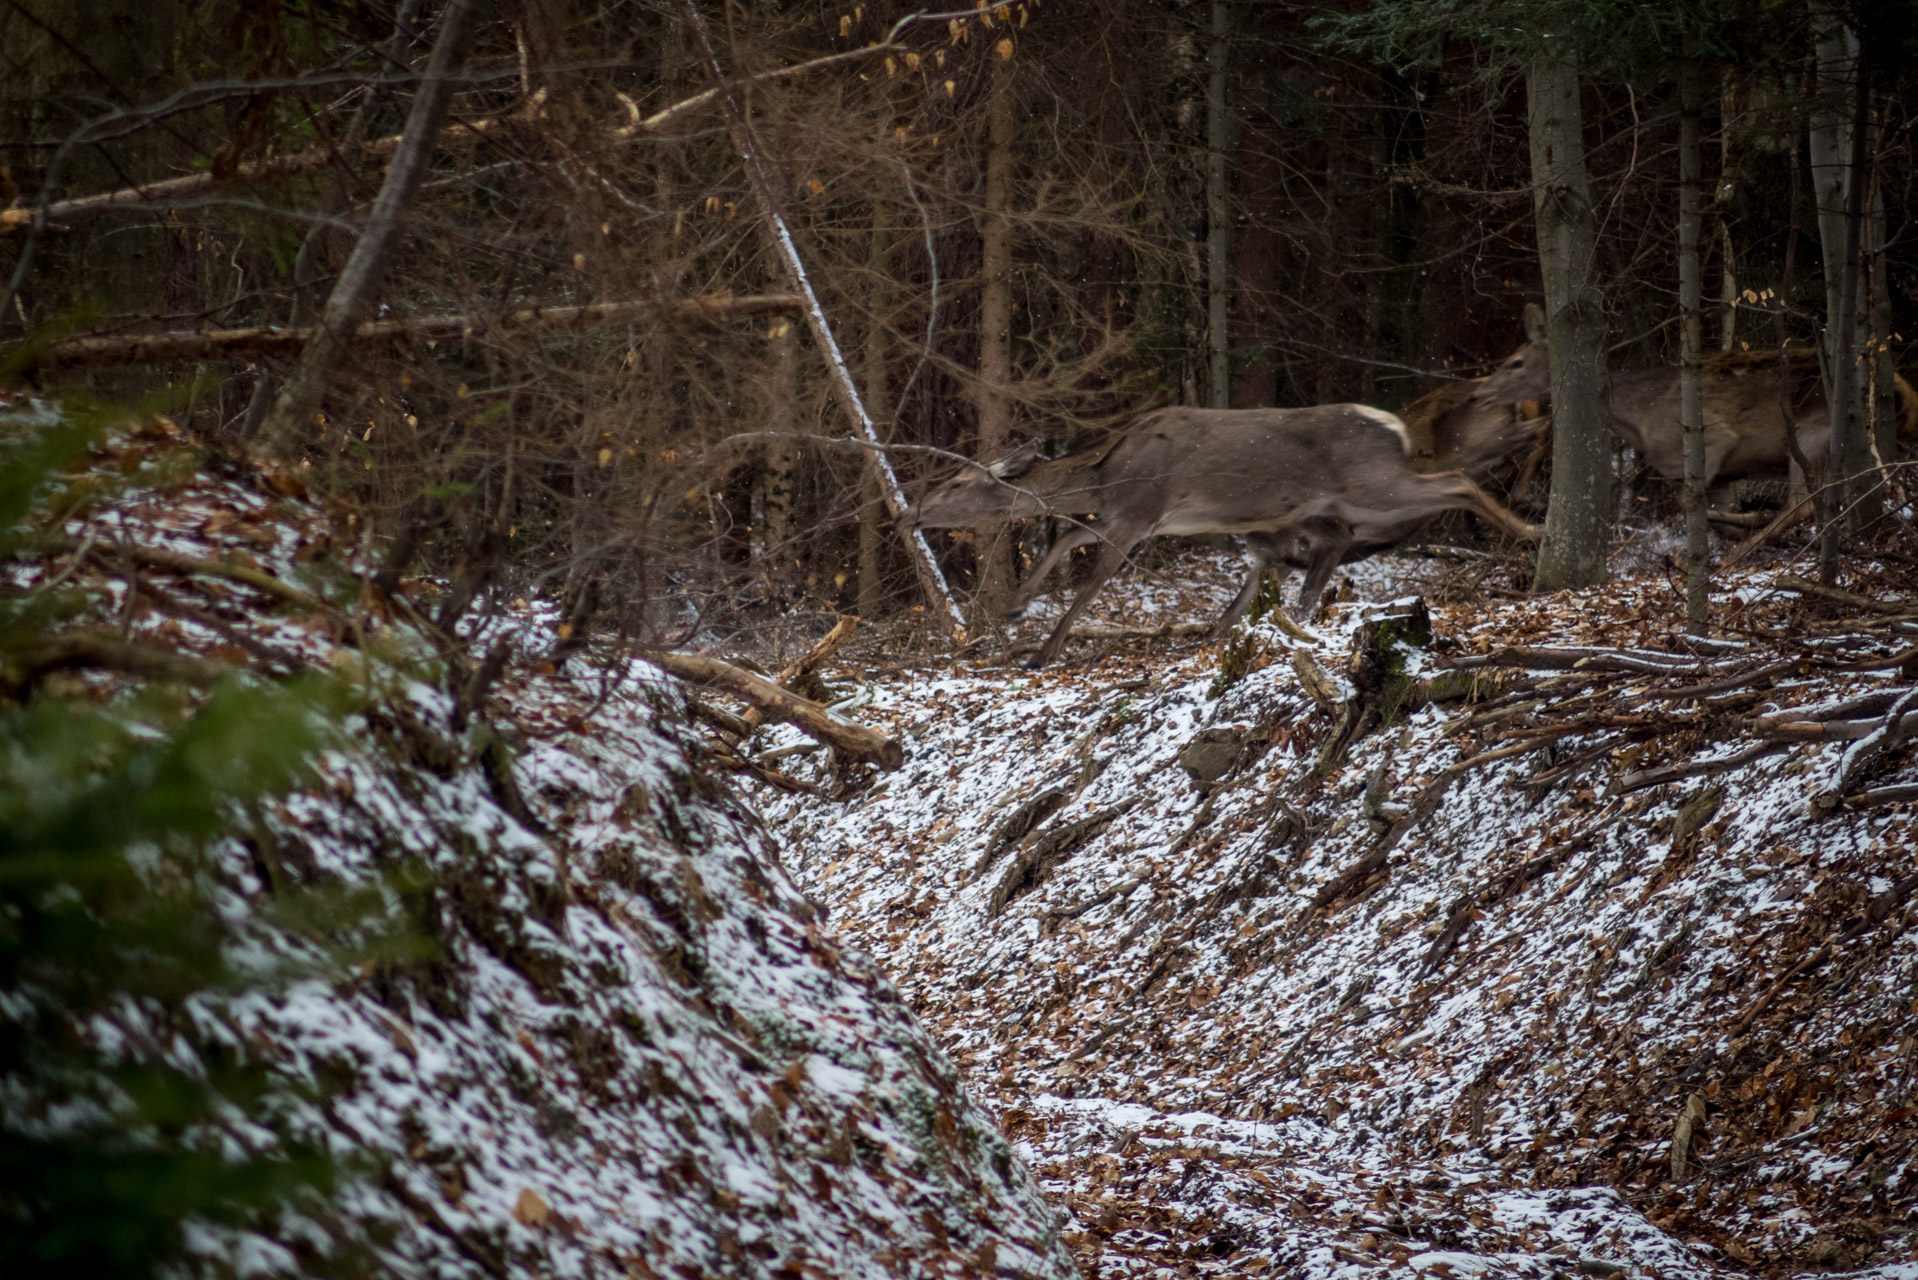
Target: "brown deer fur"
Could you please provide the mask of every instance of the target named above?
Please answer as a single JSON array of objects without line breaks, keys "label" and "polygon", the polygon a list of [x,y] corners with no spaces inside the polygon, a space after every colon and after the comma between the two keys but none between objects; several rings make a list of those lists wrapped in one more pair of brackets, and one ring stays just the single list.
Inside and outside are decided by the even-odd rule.
[{"label": "brown deer fur", "polygon": [[1396,416],[1367,406],[1343,404],[1299,409],[1219,410],[1168,408],[1145,415],[1101,447],[1047,462],[1029,445],[986,467],[971,467],[934,488],[901,519],[906,529],[972,527],[1041,514],[1079,517],[1014,593],[1008,616],[1018,618],[1049,573],[1076,547],[1100,544],[1093,571],[1031,665],[1042,666],[1056,658],[1074,622],[1138,543],[1155,535],[1246,534],[1254,562],[1245,585],[1217,624],[1223,631],[1249,606],[1267,561],[1301,553],[1308,559],[1298,607],[1309,613],[1337,564],[1357,545],[1383,546],[1440,510],[1469,509],[1516,536],[1537,537],[1537,530],[1513,515],[1461,473],[1421,475],[1408,462],[1405,429]]},{"label": "brown deer fur", "polygon": [[[1482,481],[1507,459],[1540,438],[1550,419],[1539,414],[1549,398],[1549,367],[1542,312],[1534,304],[1526,307],[1527,342],[1487,377],[1442,385],[1402,411],[1411,441],[1413,464],[1421,470],[1461,470]],[[1700,367],[1706,443],[1705,482],[1751,476],[1784,476],[1790,460],[1779,394],[1780,361],[1776,352],[1726,352],[1707,356]],[[1683,435],[1679,422],[1679,369],[1670,367],[1614,371],[1611,381],[1612,421],[1621,438],[1641,452],[1660,475],[1681,480]],[[1830,424],[1815,351],[1793,350],[1788,353],[1791,410],[1800,449],[1817,474],[1827,456]],[[1918,393],[1900,376],[1898,438],[1904,443],[1918,433]]]}]

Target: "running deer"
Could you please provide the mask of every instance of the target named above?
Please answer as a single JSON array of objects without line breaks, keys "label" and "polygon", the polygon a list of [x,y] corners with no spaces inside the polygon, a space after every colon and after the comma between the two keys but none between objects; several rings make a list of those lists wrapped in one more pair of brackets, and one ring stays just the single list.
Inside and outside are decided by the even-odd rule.
[{"label": "running deer", "polygon": [[1253,560],[1245,584],[1215,626],[1218,635],[1249,607],[1267,564],[1300,554],[1307,560],[1298,605],[1301,616],[1312,611],[1333,571],[1355,546],[1381,549],[1444,509],[1469,509],[1517,537],[1535,539],[1539,530],[1510,513],[1463,474],[1420,475],[1409,465],[1406,429],[1396,416],[1367,406],[1342,404],[1299,409],[1211,410],[1172,407],[1148,414],[1097,448],[1047,462],[1030,444],[989,465],[969,468],[934,488],[901,518],[906,530],[973,527],[1038,515],[1079,517],[1015,591],[1007,617],[1020,618],[1041,584],[1071,551],[1097,542],[1099,550],[1090,575],[1030,666],[1041,667],[1056,659],[1075,622],[1137,544],[1155,535],[1245,534]]},{"label": "running deer", "polygon": [[[1461,470],[1480,481],[1525,447],[1541,443],[1550,418],[1542,415],[1549,398],[1549,365],[1543,311],[1533,303],[1525,308],[1526,343],[1487,377],[1444,384],[1401,410],[1410,433],[1413,464],[1421,470]],[[1786,474],[1790,459],[1780,393],[1780,361],[1776,351],[1713,353],[1701,363],[1701,391],[1705,436],[1705,481]],[[1670,367],[1614,371],[1611,380],[1611,407],[1614,430],[1664,478],[1683,479],[1683,435],[1679,420],[1679,369]],[[1784,363],[1790,408],[1799,445],[1816,478],[1829,454],[1830,423],[1815,351],[1793,349]],[[1918,393],[1900,376],[1898,438],[1908,440],[1918,422]]]}]

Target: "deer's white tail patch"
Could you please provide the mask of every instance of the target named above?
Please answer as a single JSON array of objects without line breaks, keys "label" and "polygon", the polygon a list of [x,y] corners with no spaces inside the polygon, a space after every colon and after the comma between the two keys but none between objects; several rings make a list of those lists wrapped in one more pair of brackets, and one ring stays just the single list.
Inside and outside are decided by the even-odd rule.
[{"label": "deer's white tail patch", "polygon": [[1401,419],[1395,414],[1369,406],[1356,404],[1351,407],[1363,416],[1396,433],[1407,456],[1411,455],[1411,445],[1407,428]]}]

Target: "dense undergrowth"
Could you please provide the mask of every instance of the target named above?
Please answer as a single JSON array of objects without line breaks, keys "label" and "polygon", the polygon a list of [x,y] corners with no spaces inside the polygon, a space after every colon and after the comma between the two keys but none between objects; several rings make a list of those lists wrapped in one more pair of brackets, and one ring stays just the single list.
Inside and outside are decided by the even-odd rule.
[{"label": "dense undergrowth", "polygon": [[[636,667],[555,669],[548,628],[504,612],[448,637],[430,624],[431,583],[377,591],[352,531],[300,497],[297,476],[255,471],[149,418],[79,441],[41,483],[15,489],[5,584],[8,607],[41,611],[7,649],[6,792],[6,857],[5,1102],[0,1111],[9,1270],[93,1268],[104,1253],[129,1273],[180,1261],[202,1275],[1068,1275],[1072,1268],[1028,1172],[876,966],[822,931],[751,812],[689,752],[680,695]],[[164,915],[166,961],[133,973],[108,958],[155,936]],[[159,1078],[193,1106],[165,1111],[139,1081]],[[509,655],[476,685],[480,653]],[[75,1235],[74,1213],[93,1213],[93,1236]]]},{"label": "dense undergrowth", "polygon": [[[1055,672],[947,665],[875,679],[865,717],[908,736],[907,769],[833,802],[766,795],[794,871],[843,932],[885,962],[960,1065],[982,1082],[1075,1220],[1067,1240],[1096,1274],[1346,1274],[1413,1266],[1429,1274],[1552,1275],[1571,1268],[1669,1276],[1893,1265],[1912,1258],[1918,1196],[1918,935],[1913,935],[1910,754],[1894,741],[1862,769],[1865,736],[1908,691],[1911,620],[1779,590],[1776,566],[1719,584],[1720,639],[1698,644],[1681,635],[1666,580],[1628,577],[1603,590],[1500,603],[1479,595],[1432,608],[1432,644],[1399,651],[1399,670],[1435,700],[1328,753],[1362,673],[1347,666],[1376,606],[1341,604],[1305,639],[1262,623],[1227,645],[1172,652],[1108,644]],[[1355,571],[1362,598],[1400,595],[1418,561],[1381,561]],[[1134,626],[1153,622],[1151,582],[1110,611]],[[1895,563],[1864,578],[1880,596],[1900,593]]]}]

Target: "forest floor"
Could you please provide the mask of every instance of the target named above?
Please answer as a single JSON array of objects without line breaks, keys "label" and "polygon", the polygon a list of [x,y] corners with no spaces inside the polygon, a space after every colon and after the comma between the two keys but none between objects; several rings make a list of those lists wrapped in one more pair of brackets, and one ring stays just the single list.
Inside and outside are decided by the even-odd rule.
[{"label": "forest floor", "polygon": [[[1304,636],[1262,622],[1230,645],[1111,639],[1077,643],[1042,673],[966,660],[902,670],[876,657],[827,673],[858,720],[903,736],[903,771],[848,780],[788,728],[761,741],[828,798],[753,789],[788,867],[841,938],[873,954],[1016,1142],[1068,1219],[1066,1239],[1087,1275],[1706,1276],[1809,1273],[1918,1278],[1918,930],[1912,930],[1914,833],[1902,725],[1917,623],[1896,603],[1870,608],[1780,590],[1784,562],[1716,582],[1717,641],[1689,642],[1655,530],[1627,540],[1618,581],[1599,591],[1531,598],[1505,588],[1499,562],[1468,553],[1379,559],[1350,569],[1345,594]],[[1379,603],[1412,594],[1429,603],[1434,641],[1397,651],[1430,693],[1485,656],[1467,691],[1356,734],[1346,752],[1321,760],[1341,717],[1364,700],[1347,662]],[[1137,627],[1213,618],[1242,571],[1227,552],[1195,552],[1115,584],[1093,617]],[[1918,599],[1910,572],[1874,564],[1868,594]]]},{"label": "forest floor", "polygon": [[[970,657],[902,664],[874,650],[828,673],[851,716],[906,742],[898,773],[843,772],[790,727],[755,734],[758,760],[817,788],[809,795],[722,786],[656,670],[632,658],[560,671],[538,658],[554,619],[539,601],[490,621],[472,645],[511,632],[522,656],[481,706],[496,731],[460,727],[457,698],[421,682],[420,626],[374,625],[362,575],[329,557],[362,538],[244,473],[195,476],[187,445],[158,423],[96,457],[95,501],[18,581],[84,593],[84,626],[234,668],[329,669],[390,691],[322,761],[322,779],[267,815],[280,853],[324,876],[369,876],[392,855],[415,856],[443,882],[437,977],[303,988],[240,1014],[391,1170],[351,1210],[394,1269],[436,1274],[833,1274],[1174,1276],[1918,1276],[1918,935],[1909,730],[1918,729],[1918,577],[1887,556],[1844,584],[1873,600],[1804,594],[1778,563],[1717,582],[1717,640],[1686,639],[1661,533],[1634,534],[1607,589],[1539,598],[1512,590],[1500,559],[1460,552],[1372,560],[1307,632],[1264,619],[1223,645],[1121,636],[1114,629],[1211,620],[1242,572],[1226,552],[1166,555],[1117,583],[1093,616],[1108,629],[1042,673]],[[244,847],[229,866],[235,909],[273,896]],[[74,697],[109,697],[118,676],[62,673]],[[1064,1221],[1064,1254],[1016,1149]],[[251,1258],[279,1243],[237,1237],[209,1251]],[[486,755],[495,732],[516,743],[509,774]]]}]

